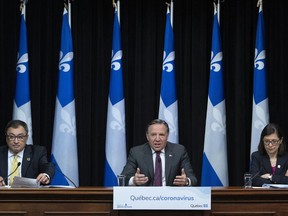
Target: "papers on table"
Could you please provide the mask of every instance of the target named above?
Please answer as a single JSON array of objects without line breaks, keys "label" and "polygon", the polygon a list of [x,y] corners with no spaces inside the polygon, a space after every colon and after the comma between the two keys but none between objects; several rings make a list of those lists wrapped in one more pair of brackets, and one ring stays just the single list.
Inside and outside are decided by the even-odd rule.
[{"label": "papers on table", "polygon": [[1,186],[0,188],[75,188],[74,186],[66,185],[40,185],[40,182],[37,182],[37,179],[23,177],[15,176],[13,182],[11,186]]},{"label": "papers on table", "polygon": [[27,178],[23,177],[15,176],[11,186],[11,188],[40,188],[40,182],[37,182],[37,180],[32,178]]},{"label": "papers on table", "polygon": [[65,185],[45,185],[41,187],[45,188],[77,188],[75,186]]},{"label": "papers on table", "polygon": [[288,188],[288,184],[263,184],[262,187],[267,188],[286,188],[287,189]]}]

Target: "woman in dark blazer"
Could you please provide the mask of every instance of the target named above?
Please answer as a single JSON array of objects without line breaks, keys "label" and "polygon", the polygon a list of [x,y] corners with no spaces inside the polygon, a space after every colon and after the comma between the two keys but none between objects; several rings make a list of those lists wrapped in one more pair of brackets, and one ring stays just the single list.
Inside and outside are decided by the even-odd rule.
[{"label": "woman in dark blazer", "polygon": [[288,154],[286,150],[285,142],[283,134],[280,128],[277,124],[271,123],[267,125],[262,131],[258,147],[258,151],[254,152],[251,156],[252,162],[251,166],[252,180],[252,186],[261,186],[264,184],[288,184]]}]

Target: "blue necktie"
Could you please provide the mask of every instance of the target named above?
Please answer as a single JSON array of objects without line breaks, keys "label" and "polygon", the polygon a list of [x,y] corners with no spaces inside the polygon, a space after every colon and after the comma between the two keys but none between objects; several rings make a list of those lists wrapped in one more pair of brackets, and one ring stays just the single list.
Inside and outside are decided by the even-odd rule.
[{"label": "blue necktie", "polygon": [[154,177],[154,181],[153,185],[156,186],[162,186],[162,164],[160,155],[161,151],[158,151],[157,153],[156,151],[155,167]]}]

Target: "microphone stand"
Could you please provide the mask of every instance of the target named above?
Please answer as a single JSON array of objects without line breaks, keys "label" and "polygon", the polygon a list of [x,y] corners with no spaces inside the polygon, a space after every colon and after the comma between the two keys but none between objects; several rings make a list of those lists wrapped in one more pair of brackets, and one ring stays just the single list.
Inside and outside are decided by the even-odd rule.
[{"label": "microphone stand", "polygon": [[4,182],[14,173],[15,173],[21,164],[21,162],[18,162],[17,167],[8,175],[0,181],[1,185],[4,180]]},{"label": "microphone stand", "polygon": [[66,175],[59,169],[58,169],[57,165],[53,163],[54,166],[56,170],[57,171],[63,175],[70,183],[72,183],[75,188],[77,188],[76,184]]}]

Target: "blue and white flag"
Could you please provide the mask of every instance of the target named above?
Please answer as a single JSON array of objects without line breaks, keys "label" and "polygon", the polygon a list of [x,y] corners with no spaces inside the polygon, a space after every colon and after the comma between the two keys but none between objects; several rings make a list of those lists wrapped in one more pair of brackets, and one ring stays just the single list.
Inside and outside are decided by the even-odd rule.
[{"label": "blue and white flag", "polygon": [[201,186],[228,186],[228,174],[226,138],[226,112],[225,107],[224,84],[222,61],[222,54],[220,30],[217,14],[216,4],[214,10],[214,15],[211,56],[209,90],[208,97],[206,121],[203,160],[202,169]]},{"label": "blue and white flag", "polygon": [[79,186],[78,171],[78,161],[76,131],[75,101],[74,92],[74,64],[73,60],[74,56],[71,30],[69,24],[67,11],[65,7],[64,9],[62,25],[61,46],[59,64],[59,73],[58,88],[56,100],[54,124],[52,146],[52,153],[51,160],[56,166],[56,172],[51,184],[54,185],[64,185]]},{"label": "blue and white flag", "polygon": [[254,63],[254,71],[253,94],[253,107],[252,116],[251,139],[251,143],[250,154],[257,150],[260,138],[261,133],[263,129],[269,122],[269,113],[268,102],[266,74],[266,60],[264,42],[264,23],[262,7],[262,2],[261,0],[257,2],[260,3],[259,8],[257,29],[256,36],[255,52]]},{"label": "blue and white flag", "polygon": [[168,6],[167,5],[166,22],[165,35],[164,48],[162,70],[162,78],[160,95],[159,114],[159,119],[165,120],[169,126],[170,133],[168,139],[170,142],[177,143],[179,142],[178,131],[178,105],[176,89],[176,81],[175,60],[174,41],[174,37],[172,25],[171,20],[171,14]]},{"label": "blue and white flag", "polygon": [[106,153],[104,182],[104,186],[117,186],[117,177],[121,172],[126,163],[126,140],[125,117],[125,101],[123,84],[122,61],[121,34],[120,29],[120,25],[119,16],[120,18],[119,4],[119,0],[117,3],[118,8],[115,5],[114,22],[113,36],[112,53],[111,68],[110,77],[110,84],[108,102],[107,120],[106,131]]},{"label": "blue and white flag", "polygon": [[32,137],[33,133],[32,132],[32,125],[31,104],[30,95],[29,72],[28,57],[27,36],[27,32],[25,20],[26,6],[24,1],[22,7],[21,19],[20,24],[19,47],[17,63],[16,70],[16,87],[14,103],[13,112],[13,119],[18,119],[23,121],[27,124],[29,132],[29,136],[26,144],[33,144]]}]

